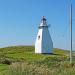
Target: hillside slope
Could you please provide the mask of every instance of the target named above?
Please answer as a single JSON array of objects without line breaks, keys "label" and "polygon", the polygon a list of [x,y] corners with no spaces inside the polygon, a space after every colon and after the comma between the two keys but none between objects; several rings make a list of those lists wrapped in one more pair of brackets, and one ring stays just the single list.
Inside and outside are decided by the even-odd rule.
[{"label": "hillside slope", "polygon": [[[52,75],[67,75],[69,69],[69,72],[72,72],[68,74],[73,75],[74,71],[73,73],[73,70],[75,71],[75,68],[72,67],[75,67],[75,63],[74,65],[73,63],[74,66],[71,66],[69,64],[69,51],[55,48],[53,50],[53,54],[35,54],[34,51],[34,49],[35,51],[34,46],[11,46],[13,47],[0,48],[0,75],[18,75],[19,74],[15,74],[14,73],[15,71],[15,67],[17,67],[17,65],[21,68],[20,69],[18,68],[16,69],[16,73],[17,73],[23,68],[20,66],[21,62],[22,63],[24,63],[24,67],[25,71],[21,72],[23,71],[20,72],[22,75],[28,75],[32,74],[30,75],[45,75],[45,74],[47,75],[47,72],[46,74],[45,69],[47,69],[48,75],[51,74]],[[20,61],[20,64],[19,65],[17,64],[15,66],[14,67],[12,63],[17,63],[19,63]],[[14,74],[5,74],[10,71],[11,71],[11,73],[14,72],[12,73]],[[35,70],[39,70],[39,72],[41,74],[37,74],[39,73],[35,71]],[[74,56],[75,58],[75,54],[73,52],[73,57],[75,60]],[[13,66],[13,70],[12,72],[12,68]],[[25,74],[22,74],[23,73],[25,72],[25,73]],[[29,73],[27,74],[26,74],[26,72]],[[11,68],[11,69],[9,68],[10,66]],[[43,70],[40,69],[44,68],[43,69]],[[32,66],[33,68],[30,67]],[[25,68],[26,66],[27,68]],[[51,68],[51,72],[50,70]],[[56,70],[57,68],[57,72]],[[30,71],[28,72],[26,71]],[[26,63],[28,64],[25,64]],[[33,74],[34,73],[36,74]],[[28,70],[27,69],[28,68]]]},{"label": "hillside slope", "polygon": [[14,46],[10,47],[2,48],[0,50],[0,58],[8,58],[16,60],[32,60],[30,61],[35,60],[41,60],[47,57],[54,57],[59,56],[57,57],[64,56],[62,57],[67,56],[69,55],[69,51],[55,48],[53,50],[53,54],[35,54],[34,51],[34,46]]}]

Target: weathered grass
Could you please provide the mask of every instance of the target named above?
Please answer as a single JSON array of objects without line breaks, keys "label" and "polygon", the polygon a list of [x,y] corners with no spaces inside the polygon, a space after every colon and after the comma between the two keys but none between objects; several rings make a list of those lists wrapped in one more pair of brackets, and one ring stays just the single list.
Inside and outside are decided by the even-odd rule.
[{"label": "weathered grass", "polygon": [[10,66],[9,70],[4,74],[7,75],[74,75],[75,73],[75,64],[73,65],[72,65],[67,62],[58,62],[60,63],[57,62],[53,64],[52,63],[52,67],[49,66],[48,68],[48,66],[44,64],[40,65],[35,64],[23,63],[14,63]]}]

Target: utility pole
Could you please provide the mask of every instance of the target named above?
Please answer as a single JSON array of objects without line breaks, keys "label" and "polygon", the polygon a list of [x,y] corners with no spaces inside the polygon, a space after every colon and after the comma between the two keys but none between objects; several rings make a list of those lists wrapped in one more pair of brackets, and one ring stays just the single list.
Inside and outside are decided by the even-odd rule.
[{"label": "utility pole", "polygon": [[70,63],[72,63],[72,4],[70,4]]}]

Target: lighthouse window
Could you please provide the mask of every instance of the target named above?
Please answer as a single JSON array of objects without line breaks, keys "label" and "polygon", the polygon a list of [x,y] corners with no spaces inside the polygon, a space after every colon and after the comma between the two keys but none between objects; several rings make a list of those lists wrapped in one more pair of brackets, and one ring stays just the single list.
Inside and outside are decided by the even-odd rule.
[{"label": "lighthouse window", "polygon": [[40,36],[38,36],[38,41],[40,38]]}]

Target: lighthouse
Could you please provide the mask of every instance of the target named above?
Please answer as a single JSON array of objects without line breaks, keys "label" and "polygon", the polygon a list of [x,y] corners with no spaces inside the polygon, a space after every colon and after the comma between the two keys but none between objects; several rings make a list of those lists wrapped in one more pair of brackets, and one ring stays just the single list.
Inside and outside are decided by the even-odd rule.
[{"label": "lighthouse", "polygon": [[35,53],[49,53],[47,54],[52,53],[53,47],[53,43],[48,29],[50,27],[47,25],[47,21],[45,17],[43,16],[41,20],[41,22],[38,29],[38,32],[35,43]]}]

